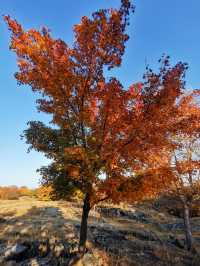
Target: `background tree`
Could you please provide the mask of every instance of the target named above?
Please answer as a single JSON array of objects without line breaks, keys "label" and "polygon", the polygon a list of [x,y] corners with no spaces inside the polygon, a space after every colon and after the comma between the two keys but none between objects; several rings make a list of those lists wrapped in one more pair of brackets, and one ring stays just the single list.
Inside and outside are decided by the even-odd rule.
[{"label": "background tree", "polygon": [[24,186],[20,187],[14,186],[8,186],[6,187],[0,187],[0,199],[5,200],[16,200],[20,198],[20,197],[27,196],[32,197],[34,194],[34,190],[26,187]]},{"label": "background tree", "polygon": [[187,249],[191,250],[193,246],[193,242],[191,226],[190,219],[190,212],[193,202],[199,197],[200,193],[200,155],[199,150],[200,146],[199,139],[199,133],[195,136],[190,136],[184,135],[176,137],[174,141],[176,143],[176,147],[179,146],[175,150],[172,156],[172,165],[171,167],[174,179],[172,186],[168,189],[168,193],[174,195],[178,198],[182,205],[184,222],[185,227],[186,243]]},{"label": "background tree", "polygon": [[[172,197],[178,199],[182,206],[185,229],[186,241],[187,250],[191,250],[193,243],[191,226],[190,221],[190,212],[193,202],[199,198],[200,192],[200,144],[199,140],[200,134],[200,117],[199,94],[199,90],[193,90],[180,96],[179,101],[175,104],[179,106],[177,116],[175,113],[172,119],[176,120],[176,131],[168,131],[167,138],[171,143],[168,147],[165,146],[166,150],[165,157],[158,155],[157,156],[163,163],[148,168],[141,173],[141,182],[140,187],[144,192],[146,188],[150,188],[149,194],[147,190],[144,197],[157,196],[164,192],[164,194]],[[151,157],[154,161],[155,158]]]},{"label": "background tree", "polygon": [[[44,133],[39,140],[34,138],[27,141],[38,151],[43,150],[46,155],[53,159],[53,163],[49,167],[41,169],[43,176],[52,180],[62,180],[59,186],[65,189],[64,179],[68,185],[68,178],[81,189],[84,194],[84,200],[81,224],[79,250],[84,252],[87,236],[87,223],[89,212],[94,205],[101,201],[108,199],[116,202],[120,199],[119,194],[123,185],[132,180],[137,189],[139,180],[135,174],[142,167],[146,170],[150,165],[154,166],[161,162],[155,157],[158,153],[167,159],[166,153],[167,149],[171,144],[166,135],[178,130],[177,121],[173,117],[178,115],[179,105],[176,104],[184,88],[183,79],[187,65],[179,63],[171,68],[168,58],[162,58],[160,72],[156,75],[149,69],[146,74],[146,80],[145,84],[137,83],[126,89],[115,77],[106,78],[104,74],[106,69],[120,66],[128,37],[125,31],[128,24],[129,11],[133,8],[128,0],[122,0],[120,9],[100,10],[92,14],[91,18],[83,17],[80,24],[74,26],[75,42],[71,48],[63,41],[53,39],[47,29],[40,31],[33,29],[26,31],[14,20],[7,16],[5,18],[12,33],[10,48],[16,53],[19,67],[19,72],[15,74],[19,84],[29,84],[34,92],[39,92],[41,97],[37,102],[39,110],[52,115],[52,122],[59,130],[42,126],[40,130]],[[38,122],[34,122],[32,129],[28,134],[41,126]],[[128,194],[134,198],[135,192],[132,186]],[[53,145],[61,140],[62,145]]]},{"label": "background tree", "polygon": [[172,183],[167,187],[167,193],[172,195],[176,197],[180,201],[182,205],[186,239],[186,245],[188,250],[191,250],[193,244],[191,227],[190,220],[190,210],[191,206],[194,201],[200,194],[199,186],[200,170],[200,155],[199,151],[200,145],[199,139],[200,135],[200,117],[199,94],[199,90],[194,90],[180,97],[179,104],[179,116],[175,119],[177,119],[177,125],[179,125],[179,130],[174,134],[168,136],[172,144],[171,155],[171,159],[169,162],[169,172],[171,172],[172,179]]},{"label": "background tree", "polygon": [[0,187],[0,199],[3,200],[15,200],[19,199],[20,195],[20,193],[18,187],[14,186],[10,186],[6,187]]},{"label": "background tree", "polygon": [[51,186],[45,185],[40,186],[39,188],[37,188],[35,192],[36,192],[36,196],[39,200],[44,201],[48,201],[52,200],[53,196],[52,194],[53,190]]}]

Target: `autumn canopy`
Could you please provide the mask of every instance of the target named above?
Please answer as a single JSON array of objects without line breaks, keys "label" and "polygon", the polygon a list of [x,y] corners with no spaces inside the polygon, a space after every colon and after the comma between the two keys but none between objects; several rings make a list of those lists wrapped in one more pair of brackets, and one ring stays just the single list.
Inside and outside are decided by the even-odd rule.
[{"label": "autumn canopy", "polygon": [[[16,78],[20,84],[30,85],[34,92],[39,92],[41,96],[37,101],[38,110],[52,115],[52,122],[55,128],[48,128],[44,125],[40,125],[40,130],[34,130],[39,125],[33,121],[25,135],[29,137],[27,142],[35,149],[43,152],[54,161],[48,169],[62,172],[62,178],[74,183],[85,195],[81,228],[80,247],[85,247],[88,212],[93,206],[100,201],[108,199],[115,201],[121,200],[126,194],[126,199],[132,200],[152,194],[163,186],[168,185],[173,177],[168,166],[171,159],[170,154],[175,144],[171,141],[171,137],[177,134],[190,134],[198,131],[199,115],[198,107],[194,103],[195,92],[184,94],[185,87],[184,78],[187,65],[180,62],[173,66],[170,65],[169,58],[165,56],[161,58],[159,73],[154,73],[151,69],[147,68],[143,81],[134,83],[128,88],[124,88],[116,77],[105,77],[105,70],[120,66],[125,49],[125,44],[128,39],[126,32],[130,13],[134,8],[128,0],[122,0],[120,9],[100,10],[92,14],[91,18],[83,17],[80,23],[74,26],[75,41],[72,47],[67,45],[63,40],[53,38],[48,29],[44,28],[40,31],[33,29],[25,31],[19,23],[8,16],[5,17],[12,35],[10,48],[16,53],[19,70],[16,74]],[[61,176],[55,174],[48,181],[53,184],[56,178]],[[44,135],[40,138],[41,129]],[[45,136],[49,136],[44,143]],[[152,176],[152,172],[158,174]]]}]

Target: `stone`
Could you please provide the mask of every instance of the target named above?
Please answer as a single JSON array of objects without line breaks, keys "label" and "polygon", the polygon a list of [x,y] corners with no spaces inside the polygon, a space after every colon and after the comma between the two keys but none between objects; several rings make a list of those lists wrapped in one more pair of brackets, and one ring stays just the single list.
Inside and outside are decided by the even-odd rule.
[{"label": "stone", "polygon": [[7,261],[6,266],[17,266],[17,262],[13,260],[12,260],[8,262]]},{"label": "stone", "polygon": [[68,239],[72,239],[75,238],[75,234],[73,233],[68,233],[67,236]]},{"label": "stone", "polygon": [[65,252],[65,248],[63,244],[59,243],[61,244],[57,244],[54,248],[54,253],[56,257],[58,257],[63,256]]},{"label": "stone", "polygon": [[140,211],[134,210],[125,210],[118,208],[112,208],[102,207],[98,207],[96,210],[102,215],[106,217],[122,217],[135,220],[141,222],[148,223],[150,222],[146,214]]},{"label": "stone", "polygon": [[18,243],[13,246],[8,248],[7,249],[4,254],[4,259],[7,260],[21,260],[25,258],[25,254],[26,254],[28,248],[25,246]]},{"label": "stone", "polygon": [[34,258],[33,260],[32,258],[28,264],[28,266],[40,266],[40,265],[37,259]]},{"label": "stone", "polygon": [[30,225],[29,227],[23,228],[20,232],[21,235],[28,235],[32,228]]},{"label": "stone", "polygon": [[6,223],[7,220],[5,218],[1,217],[0,218],[0,225],[2,223]]},{"label": "stone", "polygon": [[41,234],[42,237],[45,238],[48,236],[48,232],[47,231],[43,231]]},{"label": "stone", "polygon": [[45,210],[45,214],[52,217],[57,217],[58,215],[58,210],[55,208],[48,208]]},{"label": "stone", "polygon": [[44,257],[49,253],[50,249],[49,242],[47,241],[42,241],[44,242],[40,242],[38,248],[39,254],[40,256]]},{"label": "stone", "polygon": [[56,244],[58,240],[57,239],[55,236],[52,236],[49,240],[50,245]]},{"label": "stone", "polygon": [[184,224],[182,223],[173,223],[169,224],[162,224],[162,227],[167,230],[171,231],[172,230],[178,230],[176,229],[180,230],[184,230]]},{"label": "stone", "polygon": [[22,265],[25,266],[48,266],[53,265],[49,263],[51,262],[50,259],[51,258],[34,258],[30,260],[29,260],[24,264]]},{"label": "stone", "polygon": [[179,248],[183,249],[185,245],[185,240],[180,238],[176,236],[170,235],[169,237],[169,241],[168,242],[178,247]]},{"label": "stone", "polygon": [[41,227],[41,231],[43,231],[47,228],[46,225],[42,225]]}]

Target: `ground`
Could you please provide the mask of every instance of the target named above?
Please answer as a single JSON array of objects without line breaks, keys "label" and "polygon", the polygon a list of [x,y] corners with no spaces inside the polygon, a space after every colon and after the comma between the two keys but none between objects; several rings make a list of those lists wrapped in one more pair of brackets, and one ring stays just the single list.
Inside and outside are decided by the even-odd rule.
[{"label": "ground", "polygon": [[[180,265],[178,266],[200,265],[200,258],[198,254],[200,242],[200,217],[192,218],[193,234],[195,238],[196,252],[187,252],[184,247],[184,241],[183,220],[164,212],[149,203],[132,206],[124,206],[102,205],[97,207],[91,211],[89,220],[88,249],[88,253],[75,265],[96,266],[108,266],[113,265],[124,266],[128,265],[139,266]],[[38,266],[39,265],[67,265],[77,249],[78,237],[78,232],[80,227],[81,209],[81,203],[74,202],[52,201],[39,201],[35,199],[28,198],[24,198],[19,200],[0,201],[0,265]],[[5,258],[6,251],[17,243],[26,247],[26,251],[19,256]]]}]

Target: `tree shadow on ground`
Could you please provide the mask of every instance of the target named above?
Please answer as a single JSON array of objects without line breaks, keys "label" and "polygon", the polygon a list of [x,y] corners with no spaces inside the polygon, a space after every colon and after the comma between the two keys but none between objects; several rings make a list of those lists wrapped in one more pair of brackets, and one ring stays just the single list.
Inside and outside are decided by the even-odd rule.
[{"label": "tree shadow on ground", "polygon": [[71,257],[77,246],[77,239],[74,225],[73,224],[73,220],[68,221],[67,219],[63,217],[62,211],[56,207],[38,207],[34,206],[23,215],[16,217],[14,212],[8,214],[1,226],[0,239],[1,246],[0,247],[0,258],[8,247],[17,244],[23,245],[27,247],[27,251],[25,255],[18,258],[18,265],[28,265],[30,259],[34,259],[38,264],[36,265],[42,265],[42,263],[47,263],[43,265],[61,265],[61,263],[66,263],[62,265],[67,265],[67,262]]},{"label": "tree shadow on ground", "polygon": [[[0,249],[5,247],[9,244],[14,244],[19,243],[28,246],[28,250],[25,256],[18,261],[18,265],[23,266],[30,265],[30,260],[34,260],[40,265],[66,265],[77,250],[78,244],[78,235],[80,227],[80,209],[76,209],[78,216],[69,218],[65,217],[59,207],[40,207],[34,206],[23,215],[16,217],[14,212],[6,214],[6,222],[1,224],[0,241],[1,244]],[[143,229],[137,232],[133,230],[119,228],[115,223],[108,223],[105,219],[97,218],[94,212],[91,212],[88,228],[88,238],[92,248],[106,252],[110,259],[109,266],[114,265],[156,266],[164,265],[162,266],[176,265],[180,266],[199,265],[192,262],[194,258],[191,257],[191,254],[169,243],[165,243],[155,238],[150,238],[149,235],[146,236]]]},{"label": "tree shadow on ground", "polygon": [[[162,266],[176,265],[183,266],[200,265],[199,255],[194,255],[179,247],[167,238],[165,239],[160,238],[155,232],[148,230],[149,227],[144,227],[147,225],[154,225],[155,221],[140,213],[133,214],[127,211],[127,215],[122,215],[122,218],[119,223],[118,217],[108,217],[111,219],[105,219],[106,215],[98,219],[91,213],[89,221],[88,232],[89,232],[88,237],[94,247],[105,251],[111,257],[112,265],[142,265],[153,266],[164,265]],[[130,218],[122,220],[124,216],[128,216]],[[114,214],[113,208],[110,209]],[[79,225],[77,225],[77,229],[79,229]],[[125,227],[121,226],[122,223]]]}]

